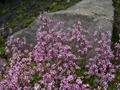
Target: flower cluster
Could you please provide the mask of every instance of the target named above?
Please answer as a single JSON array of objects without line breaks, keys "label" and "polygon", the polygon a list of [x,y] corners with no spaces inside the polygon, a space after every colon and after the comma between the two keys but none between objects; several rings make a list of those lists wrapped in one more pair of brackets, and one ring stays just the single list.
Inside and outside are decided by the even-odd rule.
[{"label": "flower cluster", "polygon": [[95,36],[93,44],[94,46],[93,51],[92,51],[94,55],[94,57],[89,58],[89,64],[85,66],[87,67],[85,68],[88,68],[88,72],[84,73],[86,74],[90,77],[89,78],[91,77],[96,78],[94,82],[96,85],[94,86],[98,87],[98,89],[107,90],[108,86],[108,83],[112,81],[113,81],[113,80],[115,77],[115,67],[112,63],[111,61],[113,61],[114,57],[113,52],[110,47],[110,42],[109,38],[110,36],[110,32],[103,33],[102,31],[95,31],[94,34],[94,38]]},{"label": "flower cluster", "polygon": [[[33,48],[31,44],[27,43],[25,38],[21,39],[12,37],[6,42],[7,47],[6,45],[5,51],[8,56],[8,60],[6,64],[4,66],[4,70],[5,72],[0,83],[0,90],[55,90],[106,90],[110,87],[110,83],[113,83],[114,79],[120,76],[116,76],[116,73],[119,73],[119,69],[120,65],[115,63],[119,63],[120,57],[120,45],[118,42],[115,46],[116,48],[116,52],[114,56],[114,52],[110,49],[110,43],[111,43],[109,39],[110,35],[110,32],[96,31],[94,33],[94,38],[93,42],[89,42],[86,37],[87,36],[89,35],[89,32],[83,29],[79,20],[78,23],[74,24],[72,28],[65,28],[63,22],[56,22],[48,18],[46,18],[44,14],[40,14],[38,18],[41,23],[40,27],[36,33],[37,39],[37,43]],[[120,87],[119,83],[118,81],[116,88]],[[81,61],[85,62],[81,64]],[[89,57],[85,57],[88,56],[89,54]]]},{"label": "flower cluster", "polygon": [[[43,79],[39,80],[40,89],[43,90],[83,90],[88,86],[84,84],[82,84],[81,78],[76,76],[76,70],[79,69],[80,71],[80,67],[75,63],[76,59],[77,58],[87,53],[87,50],[90,46],[87,40],[86,39],[85,34],[87,34],[87,31],[83,30],[79,22],[73,26],[73,30],[69,28],[68,30],[62,30],[61,26],[62,28],[64,24],[65,23],[59,22],[58,22],[56,26],[53,25],[57,22],[53,22],[52,20],[45,18],[44,19],[41,15],[39,18],[39,20],[44,21],[44,23],[39,29],[37,32],[37,38],[38,42],[33,52],[34,54],[34,60],[36,63],[40,63],[35,66],[35,69],[41,77]],[[58,32],[56,29],[56,28],[60,30]]]},{"label": "flower cluster", "polygon": [[23,50],[20,48],[26,47],[30,46],[29,47],[33,46],[31,44],[27,44],[26,40],[24,37],[23,40],[18,39],[20,38],[14,39],[13,35],[12,37],[10,37],[9,41],[6,42],[7,45],[5,49],[6,51],[6,53],[9,57],[9,55],[11,56],[8,61],[4,66],[5,72],[6,73],[3,77],[2,81],[0,83],[0,90],[5,90],[3,89],[8,90],[10,89],[15,90],[21,90],[19,89],[23,87],[21,86],[26,86],[22,88],[26,88],[25,87],[30,85],[30,80],[34,79],[33,78],[32,75],[34,75],[34,71],[31,66],[33,64],[31,63],[35,63],[32,60],[32,52],[31,52],[28,50],[27,49]]},{"label": "flower cluster", "polygon": [[10,55],[9,61],[6,66],[6,73],[3,77],[2,81],[0,83],[1,90],[5,89],[20,90],[22,89],[27,90],[32,90],[33,88],[36,90],[86,90],[90,86],[87,84],[83,84],[82,78],[76,74],[76,70],[80,70],[80,66],[79,66],[75,63],[77,59],[78,58],[82,58],[86,53],[87,55],[88,51],[91,47],[85,36],[89,33],[88,32],[82,29],[81,24],[79,21],[78,23],[73,25],[73,29],[71,29],[63,30],[62,28],[64,25],[64,23],[60,22],[57,23],[52,20],[41,15],[40,14],[39,19],[42,23],[40,27],[37,32],[37,37],[38,43],[37,43],[32,51],[27,50],[23,50],[27,47],[29,47],[32,45],[27,44],[26,39],[20,40],[19,38],[15,39],[12,36],[8,42],[7,40],[7,47],[5,48],[6,52],[6,54]]}]

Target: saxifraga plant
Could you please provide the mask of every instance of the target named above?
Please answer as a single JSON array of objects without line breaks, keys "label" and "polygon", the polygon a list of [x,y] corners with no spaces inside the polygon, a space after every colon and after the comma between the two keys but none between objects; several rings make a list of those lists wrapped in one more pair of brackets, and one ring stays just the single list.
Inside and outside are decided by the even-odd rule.
[{"label": "saxifraga plant", "polygon": [[[69,28],[65,30],[63,28],[65,23],[61,22],[56,22],[48,18],[46,18],[44,14],[40,14],[39,19],[41,23],[40,27],[36,33],[37,35],[37,43],[34,47],[32,51],[25,49],[25,47],[32,47],[32,45],[27,43],[25,38],[24,37],[22,41],[18,38],[16,39],[12,37],[6,42],[6,46],[5,50],[7,55],[10,57],[8,61],[4,66],[5,73],[2,78],[3,78],[0,82],[0,90],[34,90],[87,90],[107,90],[110,86],[111,88],[110,83],[112,83],[115,79],[116,75],[119,65],[116,69],[115,63],[113,63],[115,58],[119,60],[120,58],[119,51],[116,52],[116,57],[113,53],[113,52],[110,47],[110,42],[109,37],[110,33],[106,32],[107,33],[97,31],[96,30],[94,34],[95,40],[91,43],[87,40],[86,36],[89,35],[89,32],[83,29],[79,20],[78,23],[73,25],[73,28]],[[81,59],[84,61],[85,56],[89,54],[94,52],[94,56],[88,59],[89,62],[86,66],[83,62],[83,65],[79,64]],[[120,50],[119,48],[119,44],[116,44],[117,51],[118,50]],[[93,43],[95,47],[92,47]],[[118,84],[118,89],[119,87],[119,82]],[[82,67],[84,66],[85,68]]]}]

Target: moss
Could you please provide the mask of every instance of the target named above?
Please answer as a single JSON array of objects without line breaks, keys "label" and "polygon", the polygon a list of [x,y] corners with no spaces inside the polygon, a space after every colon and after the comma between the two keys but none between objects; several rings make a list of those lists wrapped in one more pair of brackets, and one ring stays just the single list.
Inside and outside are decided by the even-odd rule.
[{"label": "moss", "polygon": [[4,46],[3,46],[1,47],[0,48],[0,56],[4,57],[3,56],[5,53],[4,47],[5,48]]},{"label": "moss", "polygon": [[119,31],[117,27],[117,23],[114,23],[113,28],[113,33],[112,31],[113,36],[112,34],[112,41],[115,42],[113,43],[118,42],[119,38],[118,34],[119,36]]},{"label": "moss", "polygon": [[113,27],[112,36],[112,40],[113,44],[111,46],[112,49],[114,49],[114,44],[119,41],[119,30],[120,29],[116,28],[115,24]]},{"label": "moss", "polygon": [[5,26],[5,29],[11,28],[14,29],[17,25],[17,21],[13,21],[15,22],[10,23]]},{"label": "moss", "polygon": [[36,18],[33,17],[31,18],[29,18],[23,21],[23,23],[22,23],[24,27],[26,27],[32,22],[34,22],[32,21]]},{"label": "moss", "polygon": [[[48,10],[49,13],[61,10],[61,6],[60,5],[57,6],[56,7],[55,6],[50,7],[50,10]],[[54,7],[55,7],[55,8]]]},{"label": "moss", "polygon": [[20,14],[17,16],[18,20],[22,19],[23,15],[21,14]]},{"label": "moss", "polygon": [[2,10],[1,11],[2,14],[6,13],[6,10],[4,9]]},{"label": "moss", "polygon": [[113,0],[113,5],[115,9],[114,11],[115,13],[114,17],[115,15],[114,20],[113,28],[112,35],[112,40],[113,44],[111,46],[113,50],[114,48],[114,43],[119,42],[120,26],[120,1],[118,0]]},{"label": "moss", "polygon": [[1,35],[0,37],[0,57],[4,57],[5,56],[5,52],[4,47],[5,49],[5,42],[4,44],[5,41],[3,37]]},{"label": "moss", "polygon": [[23,10],[22,10],[18,8],[18,10],[14,11],[18,14],[23,13]]},{"label": "moss", "polygon": [[4,39],[1,35],[0,38],[0,46],[4,45]]},{"label": "moss", "polygon": [[77,2],[81,1],[79,0],[73,0],[75,1],[70,0],[70,2],[63,1],[61,0],[56,0],[58,1],[53,0],[52,4],[47,7],[49,13],[52,12],[58,11],[64,9],[66,9],[71,6]]}]

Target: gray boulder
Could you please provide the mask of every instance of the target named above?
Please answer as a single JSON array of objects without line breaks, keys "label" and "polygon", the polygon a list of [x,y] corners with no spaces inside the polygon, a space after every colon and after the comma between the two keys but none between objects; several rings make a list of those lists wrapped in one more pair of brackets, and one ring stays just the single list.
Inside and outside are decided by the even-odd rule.
[{"label": "gray boulder", "polygon": [[[91,35],[92,35],[94,31],[99,29],[101,26],[104,31],[112,31],[113,26],[114,14],[114,9],[112,5],[112,0],[83,0],[71,7],[66,10],[62,10],[57,12],[52,13],[48,13],[47,16],[48,17],[56,21],[63,21],[65,24],[65,28],[70,27],[75,23],[78,21],[81,21],[82,23],[82,25],[84,29],[89,31]],[[31,23],[28,27],[14,34],[15,37],[21,37],[19,38],[25,37],[26,37],[26,38],[28,42],[34,44],[35,46],[36,42],[36,32],[39,27],[40,23],[38,23],[37,19]],[[92,38],[90,35],[89,39],[91,40]]]},{"label": "gray boulder", "polygon": [[[93,37],[92,36],[94,31],[97,30],[102,27],[102,30],[106,31],[110,31],[112,33],[114,17],[114,9],[112,4],[113,4],[112,0],[83,0],[71,7],[66,10],[62,10],[57,12],[51,13],[47,13],[47,15],[46,16],[56,21],[61,21],[65,23],[65,28],[72,27],[73,24],[79,22],[77,21],[81,21],[82,25],[82,26],[84,29],[89,31],[90,32],[90,36],[88,36],[88,38],[91,42],[93,39]],[[37,42],[36,37],[36,32],[39,27],[40,23],[38,23],[37,19],[31,23],[28,27],[14,34],[15,37],[20,37],[18,38],[26,37],[26,38],[28,42],[28,43],[32,43],[34,46]],[[88,62],[87,58],[92,56],[91,54],[86,57],[86,63]],[[110,37],[109,37],[110,39],[112,38]],[[79,65],[79,60],[78,63]]]},{"label": "gray boulder", "polygon": [[100,29],[98,28],[102,28],[105,31],[112,31],[113,27],[114,15],[114,9],[112,5],[112,0],[82,0],[82,1],[71,7],[66,10],[64,10],[53,13],[48,14],[47,16],[53,19],[54,20],[58,21],[62,21],[65,22],[65,26],[67,27],[71,27],[72,25],[78,21],[81,21],[82,25],[82,26],[84,29],[89,31],[91,36],[89,38],[91,41],[92,37],[91,37],[94,31]]},{"label": "gray boulder", "polygon": [[[71,27],[73,24],[79,22],[77,21],[81,21],[82,25],[82,26],[84,29],[89,31],[90,32],[90,36],[88,38],[91,42],[93,39],[92,35],[95,30],[99,30],[100,27],[102,27],[102,30],[106,31],[110,31],[112,33],[114,17],[114,9],[112,4],[113,4],[112,0],[83,0],[73,6],[67,9],[68,10],[63,10],[52,13],[47,13],[47,15],[46,16],[56,21],[61,21],[65,23],[65,28]],[[38,23],[37,19],[35,20],[26,28],[14,34],[15,37],[20,37],[18,38],[26,37],[26,38],[28,42],[28,43],[32,43],[34,46],[37,42],[36,37],[36,32],[39,27],[40,23]],[[109,38],[111,38],[110,36]]]}]

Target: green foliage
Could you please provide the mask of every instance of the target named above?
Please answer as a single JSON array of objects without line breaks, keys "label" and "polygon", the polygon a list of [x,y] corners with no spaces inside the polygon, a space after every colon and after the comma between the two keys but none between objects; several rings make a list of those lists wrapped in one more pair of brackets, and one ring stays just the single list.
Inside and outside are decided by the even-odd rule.
[{"label": "green foliage", "polygon": [[116,77],[115,77],[114,81],[113,81],[110,83],[109,84],[108,90],[118,90],[117,87],[117,83],[120,83],[120,73],[119,69],[116,73]]},{"label": "green foliage", "polygon": [[0,38],[0,47],[4,45],[4,39],[1,35]]},{"label": "green foliage", "polygon": [[4,57],[5,55],[5,49],[4,51],[5,45],[5,41],[3,37],[1,35],[0,37],[0,57]]},{"label": "green foliage", "polygon": [[119,29],[117,27],[117,22],[114,22],[113,27],[112,36],[112,40],[113,44],[111,46],[112,49],[114,49],[114,43],[118,42],[119,40]]},{"label": "green foliage", "polygon": [[115,12],[114,17],[115,15],[114,21],[112,35],[112,40],[113,44],[111,46],[113,50],[114,48],[114,43],[119,42],[120,26],[120,1],[118,0],[113,0],[113,5],[115,9],[114,12]]},{"label": "green foliage", "polygon": [[81,1],[79,0],[73,0],[75,1],[70,0],[70,2],[68,2],[60,0],[55,1],[57,0],[53,0],[52,4],[47,7],[48,9],[48,11],[49,13],[57,11],[64,9],[66,9],[71,6],[77,2]]},{"label": "green foliage", "polygon": [[48,12],[54,12],[60,10],[60,6],[57,6],[57,2],[53,2],[49,7],[49,8]]},{"label": "green foliage", "polygon": [[26,27],[32,22],[34,22],[32,21],[36,18],[32,17],[34,18],[29,18],[23,21],[23,26]]},{"label": "green foliage", "polygon": [[0,47],[0,56],[3,56],[5,53],[4,48],[6,47],[2,46],[4,47]]},{"label": "green foliage", "polygon": [[42,77],[40,77],[39,72],[38,74],[35,70],[35,74],[32,76],[34,77],[32,81],[31,82],[32,86],[33,84],[33,87],[35,82],[40,82],[38,81],[42,79]]},{"label": "green foliage", "polygon": [[2,76],[1,74],[0,76],[0,81],[1,81],[3,77]]},{"label": "green foliage", "polygon": [[13,30],[16,26],[17,28],[17,21],[15,20],[14,22],[10,23],[5,26],[5,29],[12,28]]}]

